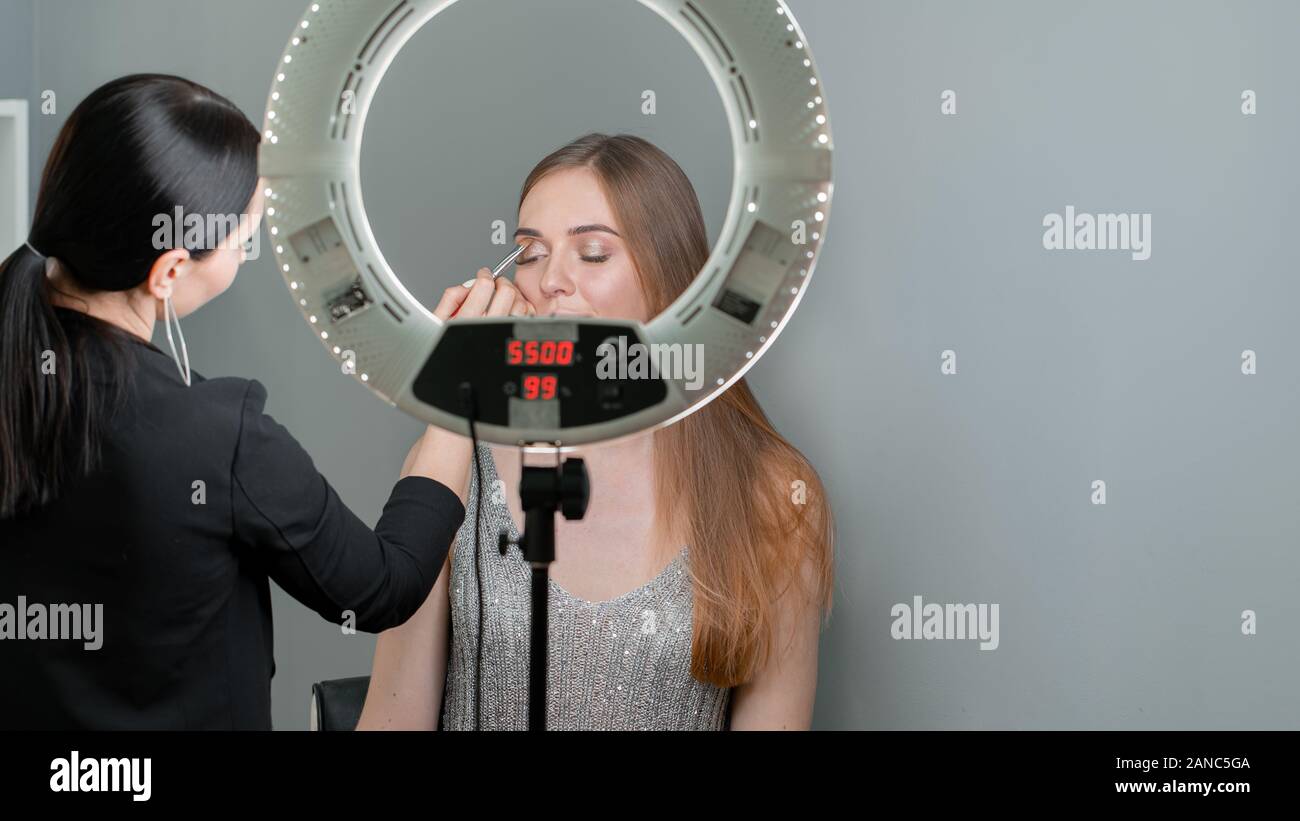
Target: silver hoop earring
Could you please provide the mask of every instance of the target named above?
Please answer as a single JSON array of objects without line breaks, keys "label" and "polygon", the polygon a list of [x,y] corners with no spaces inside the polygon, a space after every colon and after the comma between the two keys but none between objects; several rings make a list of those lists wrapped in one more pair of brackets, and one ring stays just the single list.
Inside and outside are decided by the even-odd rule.
[{"label": "silver hoop earring", "polygon": [[[165,306],[165,323],[167,339],[173,358],[176,362],[181,378],[188,387],[191,383],[191,373],[187,350],[182,330],[170,296],[164,300]],[[180,340],[181,356],[177,356],[176,346],[173,340],[172,327],[173,321],[176,326],[176,334]]]}]

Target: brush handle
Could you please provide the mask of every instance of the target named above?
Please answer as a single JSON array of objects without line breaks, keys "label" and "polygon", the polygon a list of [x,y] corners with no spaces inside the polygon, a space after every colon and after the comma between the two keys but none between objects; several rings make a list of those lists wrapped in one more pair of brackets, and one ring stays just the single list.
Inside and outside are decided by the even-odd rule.
[{"label": "brush handle", "polygon": [[[500,261],[492,270],[492,279],[495,280],[499,277],[506,267],[515,261],[518,257],[526,248],[528,244],[518,244],[513,251]],[[462,283],[462,287],[469,288],[473,286],[475,279],[471,279]],[[459,309],[449,317],[450,318],[455,317]]]}]

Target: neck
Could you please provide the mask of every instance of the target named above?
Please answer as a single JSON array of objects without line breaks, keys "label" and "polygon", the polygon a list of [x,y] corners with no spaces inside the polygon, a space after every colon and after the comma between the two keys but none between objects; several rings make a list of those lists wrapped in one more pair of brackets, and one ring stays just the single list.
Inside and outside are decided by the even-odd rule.
[{"label": "neck", "polygon": [[590,465],[609,465],[624,469],[640,465],[648,466],[652,463],[654,452],[654,438],[652,434],[646,433],[615,442],[576,447],[571,455],[582,458]]},{"label": "neck", "polygon": [[84,290],[56,262],[48,276],[51,301],[54,305],[82,312],[121,328],[147,342],[151,341],[155,323],[155,308],[153,298],[138,289],[119,292],[95,291]]},{"label": "neck", "polygon": [[[643,433],[634,437],[615,442],[575,447],[566,457],[579,457],[585,461],[592,486],[592,499],[599,499],[600,518],[620,517],[628,522],[639,521],[647,515],[653,519],[651,552],[662,560],[673,557],[688,538],[685,529],[672,512],[659,509],[656,497],[656,469],[654,433]],[[510,495],[514,493],[519,475],[519,449],[506,446],[494,446],[498,465],[506,464]],[[548,466],[555,463],[554,454],[542,455],[532,454],[524,458],[525,465]]]},{"label": "neck", "polygon": [[[647,476],[653,475],[654,461],[654,436],[647,433],[616,442],[577,446],[565,454],[565,458],[577,457],[584,460],[593,479],[598,476],[603,483],[608,482],[618,486],[645,482]],[[519,465],[519,449],[509,446],[493,445],[495,458]],[[555,464],[555,455],[532,454],[524,457],[523,463],[532,466],[546,466]]]}]

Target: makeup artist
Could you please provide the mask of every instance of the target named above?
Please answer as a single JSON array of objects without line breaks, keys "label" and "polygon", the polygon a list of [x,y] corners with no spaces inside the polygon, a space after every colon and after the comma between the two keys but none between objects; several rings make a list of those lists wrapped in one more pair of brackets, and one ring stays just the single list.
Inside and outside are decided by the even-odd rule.
[{"label": "makeup artist", "polygon": [[[267,393],[258,381],[192,374],[178,321],[230,287],[264,206],[257,168],[258,130],[232,103],[208,89],[172,75],[132,75],[98,88],[76,107],[58,135],[44,171],[29,240],[0,264],[0,606],[0,665],[0,729],[271,728],[270,683],[274,670],[269,579],[329,621],[373,633],[402,624],[426,601],[463,518],[471,449],[469,439],[429,428],[411,451],[373,531],[347,508],[291,434],[263,411]],[[155,218],[179,210],[186,214],[245,216],[236,232],[159,248]],[[79,625],[24,623],[21,637],[6,616],[21,599],[64,616],[102,604],[97,649],[62,637]],[[166,327],[171,356],[150,343],[157,320]],[[251,332],[230,315],[229,334]]]}]

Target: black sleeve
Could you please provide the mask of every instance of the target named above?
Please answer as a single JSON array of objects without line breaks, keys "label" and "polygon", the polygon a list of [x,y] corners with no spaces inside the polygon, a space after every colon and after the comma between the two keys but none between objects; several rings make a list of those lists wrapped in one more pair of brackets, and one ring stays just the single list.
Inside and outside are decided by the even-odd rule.
[{"label": "black sleeve", "polygon": [[431,591],[466,511],[458,496],[447,486],[426,477],[407,477],[398,481],[373,532],[345,506],[331,486],[317,471],[309,455],[282,425],[263,412],[266,389],[253,379],[244,397],[241,423],[231,477],[233,527],[239,540],[252,547],[265,570],[285,591],[332,623],[342,623],[350,610],[357,630],[374,633],[402,624],[417,611]]}]

